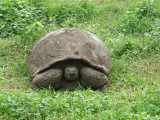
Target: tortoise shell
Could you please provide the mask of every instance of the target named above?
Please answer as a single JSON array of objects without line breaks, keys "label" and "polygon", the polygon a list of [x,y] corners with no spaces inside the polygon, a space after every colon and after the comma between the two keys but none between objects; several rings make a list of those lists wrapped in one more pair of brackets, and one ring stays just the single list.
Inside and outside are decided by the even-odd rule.
[{"label": "tortoise shell", "polygon": [[31,77],[35,77],[37,74],[55,64],[58,62],[67,60],[72,59],[76,60],[80,60],[97,69],[101,71],[108,76],[110,69],[111,62],[109,53],[104,43],[97,37],[91,33],[72,28],[62,28],[64,29],[57,30],[49,33],[45,35],[35,42],[28,54],[27,59],[28,67]]}]

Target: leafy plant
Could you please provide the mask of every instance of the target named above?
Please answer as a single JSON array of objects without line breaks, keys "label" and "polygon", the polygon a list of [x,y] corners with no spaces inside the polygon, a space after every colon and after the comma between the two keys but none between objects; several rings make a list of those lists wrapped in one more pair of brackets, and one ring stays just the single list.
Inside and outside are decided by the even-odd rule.
[{"label": "leafy plant", "polygon": [[[24,0],[21,1],[17,0],[11,0],[4,2],[0,3],[0,20],[1,18],[0,25],[0,36],[4,37],[9,36],[12,34],[17,34],[22,35],[23,30],[27,28],[32,24],[34,25],[35,22],[40,24],[45,25],[49,23],[54,21],[59,25],[60,25],[67,20],[72,20],[73,19],[77,20],[74,22],[83,22],[83,21],[91,18],[96,15],[96,10],[94,5],[86,1],[75,2],[69,3],[65,1],[61,1],[60,3],[56,2],[55,3],[53,2],[51,7],[47,4],[42,1],[37,2],[36,0],[28,0],[30,1]],[[69,22],[71,23],[73,21]]]},{"label": "leafy plant", "polygon": [[55,17],[57,24],[60,24],[71,18],[76,20],[77,22],[81,22],[87,19],[89,19],[96,15],[96,10],[94,5],[86,1],[82,1],[78,2],[71,2],[73,3],[64,2],[63,4],[59,4],[58,6],[54,8],[53,16]]},{"label": "leafy plant", "polygon": [[156,5],[160,3],[158,2],[152,2],[149,0],[144,0],[136,5],[129,7],[129,10],[125,11],[123,15],[120,18],[120,20],[118,24],[117,25],[117,30],[122,33],[129,34],[138,33],[142,34],[147,33],[152,31],[153,29],[152,25],[155,23],[155,19],[160,19],[160,8]]},{"label": "leafy plant", "polygon": [[1,18],[0,27],[0,35],[3,37],[13,34],[19,34],[20,32],[21,31],[28,26],[28,25],[38,21],[42,23],[45,21],[46,15],[45,17],[44,12],[39,9],[32,6],[29,6],[26,1],[22,1],[16,0],[15,1],[11,0],[7,2],[2,2],[0,8],[0,20]]}]

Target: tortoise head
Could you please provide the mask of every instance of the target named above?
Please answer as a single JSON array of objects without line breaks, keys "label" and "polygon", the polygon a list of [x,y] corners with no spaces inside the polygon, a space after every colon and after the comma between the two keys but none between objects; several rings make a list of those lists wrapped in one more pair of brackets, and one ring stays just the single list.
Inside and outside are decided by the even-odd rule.
[{"label": "tortoise head", "polygon": [[68,65],[67,67],[66,65],[64,72],[64,77],[68,80],[72,80],[70,81],[75,80],[79,77],[78,68],[76,66],[72,65]]}]

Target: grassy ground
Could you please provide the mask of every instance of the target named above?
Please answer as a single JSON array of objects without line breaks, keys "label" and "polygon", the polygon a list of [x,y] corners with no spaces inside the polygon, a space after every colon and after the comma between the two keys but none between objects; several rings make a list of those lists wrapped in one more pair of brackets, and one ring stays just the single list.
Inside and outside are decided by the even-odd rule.
[{"label": "grassy ground", "polygon": [[[18,12],[14,12],[10,9],[3,10],[9,5],[8,1],[5,5],[0,4],[0,16],[2,19],[1,25],[5,25],[5,27],[2,26],[0,30],[1,35],[0,42],[0,119],[4,120],[27,119],[47,120],[60,119],[64,120],[69,119],[105,120],[108,119],[114,120],[120,119],[124,120],[133,119],[160,120],[160,39],[160,12],[160,2],[157,0],[151,2],[147,1],[117,0],[91,0],[87,2],[83,1],[82,2],[74,1],[70,4],[64,0],[58,1],[46,0],[37,2],[29,0],[24,0],[27,2],[25,5],[20,2],[10,5],[14,8],[19,8],[16,6],[22,6],[23,9],[19,9],[22,15],[26,10],[29,18],[22,16],[16,17]],[[84,90],[80,87],[73,91],[66,91],[64,90],[56,91],[49,89],[44,89],[36,92],[30,89],[31,79],[29,76],[26,61],[26,57],[29,50],[33,43],[42,35],[50,31],[62,28],[63,27],[73,27],[94,33],[104,41],[111,55],[112,61],[112,69],[109,78],[111,85],[109,89],[103,92],[93,91],[90,89]],[[33,15],[31,9],[38,11],[39,16]],[[11,24],[9,18],[14,19],[14,24]],[[24,18],[25,24],[21,23]],[[70,12],[66,13],[66,8]],[[33,17],[35,21],[31,21]],[[54,10],[56,12],[52,14]],[[6,1],[10,0],[1,0]]]}]

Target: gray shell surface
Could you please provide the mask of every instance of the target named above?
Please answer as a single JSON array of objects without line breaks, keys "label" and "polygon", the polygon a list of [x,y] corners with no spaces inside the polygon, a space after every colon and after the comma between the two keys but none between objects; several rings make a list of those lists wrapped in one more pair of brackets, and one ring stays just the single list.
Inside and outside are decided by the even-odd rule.
[{"label": "gray shell surface", "polygon": [[28,54],[27,58],[27,62],[29,70],[31,77],[35,77],[38,73],[48,68],[52,65],[60,61],[62,61],[70,59],[75,59],[81,60],[101,71],[108,76],[110,69],[111,62],[109,53],[104,43],[97,37],[91,33],[79,30],[72,28],[62,28],[64,29],[57,30],[49,33],[45,35],[35,42]]}]

